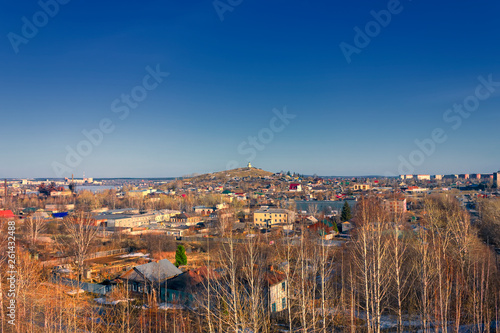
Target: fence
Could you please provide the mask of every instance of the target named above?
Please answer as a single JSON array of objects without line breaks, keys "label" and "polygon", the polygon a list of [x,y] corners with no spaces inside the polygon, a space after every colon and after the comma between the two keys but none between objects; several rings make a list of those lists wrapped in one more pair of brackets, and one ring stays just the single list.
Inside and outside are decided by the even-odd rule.
[{"label": "fence", "polygon": [[52,275],[51,282],[53,283],[66,285],[72,287],[81,289],[88,292],[101,295],[105,295],[113,290],[116,287],[113,285],[105,285],[92,283],[80,282],[68,278],[62,277],[56,275]]},{"label": "fence", "polygon": [[[85,257],[85,260],[98,258],[110,256],[125,253],[129,253],[131,249],[127,248],[120,248],[122,249],[117,249],[105,251],[102,251],[90,254]],[[76,259],[76,257],[72,256],[71,257],[67,257],[55,259],[40,262],[43,267],[61,265],[74,262]]]}]

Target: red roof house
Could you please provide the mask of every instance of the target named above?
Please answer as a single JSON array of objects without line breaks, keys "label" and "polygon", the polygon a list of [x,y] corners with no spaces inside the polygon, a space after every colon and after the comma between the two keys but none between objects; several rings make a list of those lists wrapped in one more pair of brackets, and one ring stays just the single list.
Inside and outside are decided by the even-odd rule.
[{"label": "red roof house", "polygon": [[0,210],[0,218],[14,218],[14,214],[13,213],[11,210]]}]

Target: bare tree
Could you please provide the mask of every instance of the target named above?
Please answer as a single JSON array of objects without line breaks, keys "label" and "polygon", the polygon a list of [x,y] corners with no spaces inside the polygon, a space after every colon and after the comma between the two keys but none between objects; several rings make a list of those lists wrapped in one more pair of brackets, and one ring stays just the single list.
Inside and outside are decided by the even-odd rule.
[{"label": "bare tree", "polygon": [[248,287],[243,289],[245,292],[245,298],[249,304],[249,317],[248,319],[250,326],[254,332],[259,332],[263,331],[263,327],[266,323],[266,312],[264,298],[264,294],[262,288],[263,282],[262,277],[262,264],[264,260],[262,251],[258,248],[257,237],[253,237],[248,239],[245,245],[245,253],[243,255],[243,262],[242,273]]},{"label": "bare tree", "polygon": [[225,271],[217,282],[219,284],[212,290],[216,295],[218,302],[216,313],[212,312],[219,321],[219,331],[226,330],[237,332],[240,325],[246,323],[241,323],[241,314],[242,308],[240,303],[241,299],[240,294],[240,283],[238,274],[242,264],[238,261],[236,247],[231,229],[227,239],[227,244],[222,245],[220,249],[218,261]]},{"label": "bare tree", "polygon": [[67,218],[62,221],[65,228],[67,236],[66,244],[74,251],[76,260],[79,279],[83,274],[84,261],[92,243],[96,237],[98,232],[98,228],[95,224],[95,220],[88,214],[84,213],[78,213],[78,214]]},{"label": "bare tree", "polygon": [[318,210],[318,205],[316,204],[310,204],[308,208],[308,213],[312,215],[314,217],[316,217],[318,213],[319,209]]},{"label": "bare tree", "polygon": [[43,233],[46,229],[46,222],[39,216],[29,216],[31,217],[27,217],[24,221],[24,224],[27,234],[29,240],[32,246],[36,244],[39,234]]},{"label": "bare tree", "polygon": [[392,259],[393,266],[392,270],[392,279],[395,285],[395,290],[397,302],[398,328],[399,333],[403,331],[403,307],[409,290],[408,285],[411,275],[411,267],[406,268],[406,258],[408,250],[408,244],[404,237],[402,232],[397,223],[394,223],[393,235],[390,240],[390,255]]},{"label": "bare tree", "polygon": [[359,225],[354,243],[355,259],[359,274],[359,279],[364,288],[364,308],[366,312],[368,329],[369,333],[375,332],[380,333],[381,327],[381,316],[386,307],[388,287],[390,279],[389,252],[389,248],[386,236],[390,224],[386,222],[386,217],[378,201],[371,198],[361,201],[357,209],[358,213],[357,216]]}]

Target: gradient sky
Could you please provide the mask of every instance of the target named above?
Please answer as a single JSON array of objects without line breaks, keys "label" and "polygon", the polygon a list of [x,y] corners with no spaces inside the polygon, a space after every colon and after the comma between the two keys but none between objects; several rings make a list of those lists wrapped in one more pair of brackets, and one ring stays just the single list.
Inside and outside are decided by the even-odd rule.
[{"label": "gradient sky", "polygon": [[[244,1],[219,17],[212,1],[115,1],[73,0],[60,6],[58,13],[14,51],[9,32],[22,36],[23,16],[31,22],[41,8],[37,1],[4,1],[0,13],[1,30],[0,59],[1,128],[0,133],[0,177],[57,177],[54,164],[66,166],[64,176],[113,177],[165,177],[217,171],[246,164],[250,157],[248,136],[268,135],[275,108],[296,116],[255,154],[251,164],[269,171],[289,170],[307,174],[336,175],[399,174],[400,156],[408,160],[417,147],[414,141],[428,139],[435,128],[442,128],[448,138],[418,165],[412,164],[413,173],[436,174],[480,172],[489,173],[500,169],[500,86],[456,129],[442,118],[445,111],[474,93],[480,76],[500,82],[499,2],[491,0],[477,2],[401,0],[401,10],[348,63],[339,46],[343,42],[354,45],[355,26],[363,30],[374,19],[369,12],[387,9],[388,1]],[[148,67],[157,67],[169,74],[123,121],[111,108],[113,101],[142,83]],[[81,131],[98,128],[100,120],[110,118],[114,127],[90,153],[72,167],[66,164],[67,147],[74,149],[86,138]]]}]

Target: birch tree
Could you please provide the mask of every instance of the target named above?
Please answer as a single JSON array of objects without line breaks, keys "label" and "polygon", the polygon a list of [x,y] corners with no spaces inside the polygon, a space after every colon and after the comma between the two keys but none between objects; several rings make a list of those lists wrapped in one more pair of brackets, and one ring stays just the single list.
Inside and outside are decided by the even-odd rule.
[{"label": "birch tree", "polygon": [[83,274],[84,260],[90,248],[98,233],[98,229],[95,225],[95,222],[88,213],[79,213],[77,215],[69,217],[63,220],[63,224],[68,238],[65,244],[74,251],[77,264],[77,268],[79,279]]},{"label": "birch tree", "polygon": [[24,226],[30,243],[33,247],[35,245],[38,238],[40,234],[44,232],[46,229],[46,222],[39,216],[28,216],[24,221]]}]

